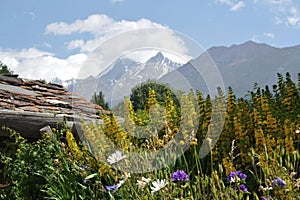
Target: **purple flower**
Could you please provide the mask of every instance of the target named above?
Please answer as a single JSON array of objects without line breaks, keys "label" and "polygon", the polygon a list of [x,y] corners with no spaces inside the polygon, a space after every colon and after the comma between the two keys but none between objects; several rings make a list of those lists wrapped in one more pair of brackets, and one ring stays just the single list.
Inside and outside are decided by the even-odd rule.
[{"label": "purple flower", "polygon": [[83,183],[86,183],[87,181],[87,179],[85,179],[84,178]]},{"label": "purple flower", "polygon": [[279,177],[273,181],[272,184],[278,187],[278,186],[282,188],[284,188],[286,186],[286,182],[280,178]]},{"label": "purple flower", "polygon": [[248,191],[247,187],[243,184],[240,184],[239,186],[240,190],[244,192],[248,192]]},{"label": "purple flower", "polygon": [[87,169],[87,165],[82,165],[81,169],[82,168],[83,169]]},{"label": "purple flower", "polygon": [[228,175],[227,180],[228,183],[234,182],[235,178],[236,172],[232,172]]},{"label": "purple flower", "polygon": [[244,181],[247,177],[247,175],[242,173],[239,171],[239,173],[237,174],[239,178],[243,179]]},{"label": "purple flower", "polygon": [[173,182],[177,182],[181,181],[185,182],[189,181],[189,179],[188,174],[187,174],[182,170],[177,170],[177,171],[173,173],[171,177]]},{"label": "purple flower", "polygon": [[245,180],[247,177],[247,175],[242,173],[240,172],[242,171],[233,171],[235,172],[231,172],[227,178],[227,182],[230,183],[239,181],[239,179],[241,179]]},{"label": "purple flower", "polygon": [[105,186],[105,189],[108,191],[112,191],[117,189],[117,185],[113,184],[115,185],[109,186]]}]

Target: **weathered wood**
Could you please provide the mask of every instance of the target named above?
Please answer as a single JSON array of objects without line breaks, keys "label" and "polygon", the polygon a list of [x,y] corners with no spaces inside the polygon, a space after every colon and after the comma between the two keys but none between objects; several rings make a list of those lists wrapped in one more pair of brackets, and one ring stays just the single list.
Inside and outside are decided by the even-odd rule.
[{"label": "weathered wood", "polygon": [[[4,126],[12,129],[20,133],[25,137],[34,138],[40,137],[40,129],[46,126],[54,127],[58,127],[58,122],[62,122],[64,117],[58,116],[53,115],[55,114],[47,113],[26,112],[22,111],[2,110],[0,110],[0,127]],[[0,131],[0,136],[8,136],[9,134],[8,132],[2,129]],[[71,118],[72,119],[73,118],[69,116],[69,118]]]},{"label": "weathered wood", "polygon": [[[68,91],[62,86],[55,84],[46,84],[41,81],[18,78],[17,76],[10,76],[0,75],[0,127],[5,126],[14,130],[20,133],[25,137],[30,138],[39,138],[40,134],[39,130],[47,125],[52,128],[59,126],[58,122],[68,121],[70,123],[78,122],[82,120],[93,121],[100,121],[100,117],[98,113],[108,114],[110,112],[104,110],[101,106],[93,104],[82,97],[78,95]],[[9,136],[8,132],[1,129],[0,132],[0,136]],[[71,124],[69,128],[73,128]]]}]

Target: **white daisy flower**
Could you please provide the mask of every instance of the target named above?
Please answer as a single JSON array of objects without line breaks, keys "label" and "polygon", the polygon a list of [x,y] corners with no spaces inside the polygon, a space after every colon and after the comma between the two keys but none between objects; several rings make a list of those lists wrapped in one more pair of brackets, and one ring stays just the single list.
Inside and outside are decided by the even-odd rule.
[{"label": "white daisy flower", "polygon": [[130,173],[126,173],[125,171],[124,178],[125,179],[120,180],[116,186],[116,189],[118,189],[125,183],[127,179],[131,177],[131,174]]},{"label": "white daisy flower", "polygon": [[142,177],[142,180],[137,180],[137,183],[135,184],[137,184],[139,189],[143,189],[150,181],[152,179],[148,178]]},{"label": "white daisy flower", "polygon": [[153,195],[153,193],[158,191],[165,187],[168,183],[164,178],[163,180],[159,180],[155,181],[152,182],[153,188],[151,185],[150,189],[151,187],[151,192]]},{"label": "white daisy flower", "polygon": [[121,161],[121,160],[126,158],[126,155],[122,155],[122,152],[121,151],[117,151],[108,157],[107,161],[109,164],[113,164],[118,162]]}]

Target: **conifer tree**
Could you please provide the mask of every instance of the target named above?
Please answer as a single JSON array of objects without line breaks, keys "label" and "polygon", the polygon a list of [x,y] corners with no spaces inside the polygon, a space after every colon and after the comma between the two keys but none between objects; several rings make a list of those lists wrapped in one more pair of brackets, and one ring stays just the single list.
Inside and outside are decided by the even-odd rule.
[{"label": "conifer tree", "polygon": [[9,75],[13,74],[13,71],[9,69],[7,65],[3,64],[0,60],[0,74],[9,74]]},{"label": "conifer tree", "polygon": [[101,90],[97,96],[95,91],[92,97],[91,102],[95,104],[100,105],[103,109],[108,110],[109,108],[109,106],[107,102],[105,101],[103,92]]}]

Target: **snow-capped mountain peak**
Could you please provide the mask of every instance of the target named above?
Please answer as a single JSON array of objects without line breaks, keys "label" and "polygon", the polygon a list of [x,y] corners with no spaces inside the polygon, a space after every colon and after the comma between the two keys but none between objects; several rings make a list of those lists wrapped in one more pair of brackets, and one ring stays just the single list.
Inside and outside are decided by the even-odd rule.
[{"label": "snow-capped mountain peak", "polygon": [[149,59],[148,60],[146,63],[160,63],[166,59],[168,58],[165,58],[161,52],[158,52],[157,54]]}]

